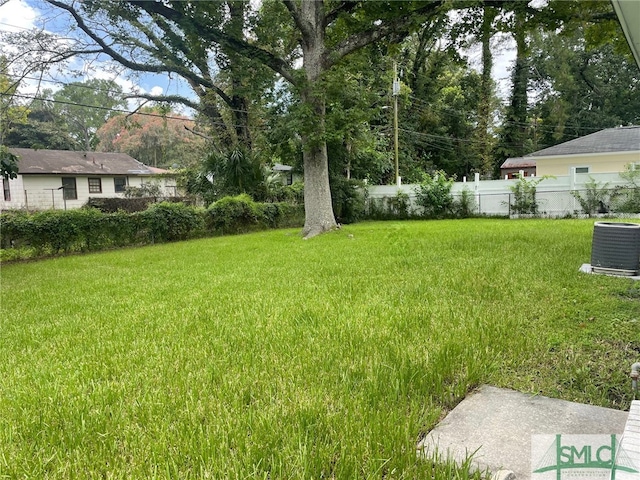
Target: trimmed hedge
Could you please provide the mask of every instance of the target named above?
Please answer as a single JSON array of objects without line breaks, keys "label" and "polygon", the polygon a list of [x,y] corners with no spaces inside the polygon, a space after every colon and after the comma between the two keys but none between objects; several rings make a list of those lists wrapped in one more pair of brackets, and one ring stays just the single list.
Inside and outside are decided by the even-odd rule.
[{"label": "trimmed hedge", "polygon": [[165,202],[154,204],[144,211],[129,213],[121,210],[113,213],[104,213],[94,208],[85,208],[74,210],[54,210],[32,213],[13,211],[0,213],[0,246],[3,250],[0,259],[5,260],[50,256],[65,253],[100,250],[135,245],[142,245],[224,234],[245,232],[271,228],[298,227],[304,223],[304,206],[279,203],[262,204],[253,202],[246,194],[236,197],[225,197],[206,209],[178,203]]},{"label": "trimmed hedge", "polygon": [[[156,198],[152,197],[136,197],[132,198],[110,197],[105,198],[97,197],[90,197],[85,206],[91,208],[95,208],[104,213],[113,213],[121,210],[130,213],[143,211],[150,207],[152,204],[157,202]],[[166,197],[162,199],[163,202],[178,203],[184,203],[184,197]]]}]

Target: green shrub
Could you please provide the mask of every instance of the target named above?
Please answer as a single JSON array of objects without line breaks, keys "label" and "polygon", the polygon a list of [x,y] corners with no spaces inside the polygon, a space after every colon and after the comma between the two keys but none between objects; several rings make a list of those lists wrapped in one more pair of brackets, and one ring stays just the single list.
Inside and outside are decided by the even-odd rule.
[{"label": "green shrub", "polygon": [[29,239],[32,234],[33,225],[31,221],[31,217],[26,211],[8,211],[2,213],[0,217],[0,245],[2,249],[19,248],[25,245],[29,245]]},{"label": "green shrub", "polygon": [[286,228],[299,227],[304,224],[304,205],[292,204],[285,202],[279,202],[277,203],[257,203],[256,208],[258,216],[258,222],[265,228]]},{"label": "green shrub", "polygon": [[32,213],[17,211],[3,212],[0,216],[0,260],[7,261],[44,256],[61,253],[101,249],[189,239],[205,235],[208,229],[216,233],[233,233],[264,228],[300,227],[304,222],[304,206],[285,203],[274,203],[256,204],[246,194],[235,197],[227,197],[214,204],[207,210],[179,203],[166,202],[154,204],[143,212],[128,213],[121,210],[113,213],[103,213],[96,209],[86,208],[66,211],[55,210]]},{"label": "green shrub", "polygon": [[277,228],[280,216],[280,212],[279,203],[257,203],[256,206],[257,216],[259,223],[263,225],[266,228]]},{"label": "green shrub", "polygon": [[260,213],[255,203],[248,194],[242,194],[232,197],[225,197],[217,201],[210,206],[207,211],[207,227],[212,230],[223,233],[237,233],[249,231],[258,224]]},{"label": "green shrub", "polygon": [[607,205],[610,199],[610,194],[608,189],[608,183],[606,183],[602,186],[591,177],[589,181],[585,184],[585,192],[575,191],[570,192],[573,197],[577,199],[584,213],[588,215],[592,215],[596,213],[607,213],[608,210]]},{"label": "green shrub", "polygon": [[517,214],[526,214],[537,215],[539,208],[536,197],[537,185],[548,177],[544,177],[528,180],[520,175],[516,184],[510,187],[512,194],[510,194],[510,212]]},{"label": "green shrub", "polygon": [[618,213],[626,213],[631,214],[640,213],[640,187],[634,187],[630,188],[621,186],[617,186],[611,197],[612,203],[611,209]]},{"label": "green shrub", "polygon": [[612,203],[612,210],[621,213],[640,213],[640,169],[631,164],[625,165],[625,171],[620,173],[620,177],[627,181],[626,185],[616,187],[611,197]]},{"label": "green shrub", "polygon": [[290,185],[284,186],[282,189],[282,197],[281,202],[284,202],[294,204],[304,204],[304,184],[301,182],[295,182]]},{"label": "green shrub", "polygon": [[451,191],[454,182],[454,178],[449,178],[444,171],[437,171],[432,175],[428,174],[424,174],[420,183],[415,189],[416,199],[416,203],[423,208],[422,215],[429,218],[445,217],[452,214],[454,205],[453,197]]},{"label": "green shrub", "polygon": [[42,251],[48,248],[55,254],[61,251],[69,251],[73,243],[79,239],[79,231],[68,212],[59,210],[57,211],[52,210],[37,213],[32,217],[33,225],[33,238],[34,246],[38,251]]},{"label": "green shrub", "polygon": [[278,204],[279,212],[279,219],[277,227],[280,228],[288,228],[303,227],[305,220],[305,209],[303,203],[293,204],[286,202],[282,202]]},{"label": "green shrub", "polygon": [[411,204],[409,195],[402,191],[398,191],[395,196],[391,197],[372,198],[368,198],[366,202],[366,214],[367,218],[376,220],[407,219],[411,217],[412,213],[410,208]]},{"label": "green shrub", "polygon": [[366,214],[367,218],[374,219],[381,219],[385,218],[386,211],[385,206],[385,198],[374,198],[368,197],[366,204]]},{"label": "green shrub", "polygon": [[146,211],[140,212],[139,216],[152,243],[159,242],[182,240],[195,237],[203,234],[204,230],[204,219],[201,213],[195,208],[179,203],[160,202],[160,203],[151,205]]},{"label": "green shrub", "polygon": [[114,197],[110,198],[90,198],[87,202],[86,206],[95,208],[105,213],[112,213],[120,210],[132,213],[132,212],[143,211],[147,209],[151,203],[153,203],[154,199],[148,197],[144,198],[127,198]]},{"label": "green shrub", "polygon": [[453,212],[456,217],[465,218],[473,216],[477,211],[478,206],[477,206],[474,195],[469,189],[465,187],[460,193],[458,197],[454,200],[453,207]]},{"label": "green shrub", "polygon": [[337,222],[345,224],[354,223],[361,219],[365,213],[365,197],[363,185],[361,181],[347,179],[343,177],[332,177],[330,185],[333,209]]},{"label": "green shrub", "polygon": [[410,199],[408,194],[404,192],[399,190],[395,197],[390,197],[386,199],[387,209],[387,213],[396,218],[405,219],[409,218],[410,212]]},{"label": "green shrub", "polygon": [[304,184],[301,182],[295,182],[290,185],[282,185],[280,178],[276,175],[271,175],[267,177],[263,183],[263,195],[260,197],[255,197],[270,203],[277,203],[284,202],[294,204],[302,204],[304,201]]}]

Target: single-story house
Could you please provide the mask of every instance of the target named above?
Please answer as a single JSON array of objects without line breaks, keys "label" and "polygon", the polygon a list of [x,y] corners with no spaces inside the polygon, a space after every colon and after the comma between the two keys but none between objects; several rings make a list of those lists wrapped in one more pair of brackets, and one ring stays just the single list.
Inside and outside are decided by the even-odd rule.
[{"label": "single-story house", "polygon": [[510,179],[518,178],[521,171],[524,177],[535,176],[536,174],[536,159],[525,157],[516,157],[514,158],[508,158],[500,167],[500,178],[505,179],[505,178]]},{"label": "single-story house", "polygon": [[280,181],[284,185],[291,185],[295,182],[302,181],[302,177],[298,174],[294,173],[292,166],[276,163],[272,168],[273,173],[277,175]]},{"label": "single-story house", "polygon": [[0,209],[28,209],[32,210],[81,208],[92,197],[123,197],[127,187],[139,187],[151,183],[157,183],[163,195],[176,196],[176,178],[169,171],[147,166],[124,153],[114,153],[50,150],[40,150],[21,148],[9,148],[9,151],[18,157],[18,176],[14,179],[2,179],[3,195],[0,199]]},{"label": "single-story house", "polygon": [[640,126],[626,126],[606,129],[526,155],[524,159],[536,161],[536,176],[561,176],[577,174],[606,173],[623,172],[628,164],[637,164],[640,168]]}]

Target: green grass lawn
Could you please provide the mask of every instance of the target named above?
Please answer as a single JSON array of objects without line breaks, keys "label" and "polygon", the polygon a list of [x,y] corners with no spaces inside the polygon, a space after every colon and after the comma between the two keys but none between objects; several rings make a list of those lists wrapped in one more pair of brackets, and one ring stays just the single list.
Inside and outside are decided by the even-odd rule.
[{"label": "green grass lawn", "polygon": [[202,240],[1,266],[0,367],[0,478],[449,478],[457,472],[416,458],[415,444],[473,388],[483,383],[625,410],[632,399],[627,370],[640,357],[640,285],[629,280],[577,273],[581,263],[589,263],[593,220],[480,220],[362,223],[305,242],[292,230]]}]

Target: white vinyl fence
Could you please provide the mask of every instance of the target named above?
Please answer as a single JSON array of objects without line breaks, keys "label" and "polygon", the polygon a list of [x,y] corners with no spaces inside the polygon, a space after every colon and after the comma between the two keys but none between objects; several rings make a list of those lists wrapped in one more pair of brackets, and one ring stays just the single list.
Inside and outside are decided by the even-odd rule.
[{"label": "white vinyl fence", "polygon": [[[607,201],[616,193],[620,193],[626,187],[630,187],[629,183],[617,173],[607,173],[605,174],[576,174],[567,176],[544,178],[526,177],[526,181],[539,180],[536,191],[537,214],[546,217],[559,217],[580,215],[584,213],[579,200],[570,192],[575,192],[584,197],[587,192],[587,186],[593,179],[605,198],[599,213],[613,213],[611,202]],[[514,179],[496,180],[480,180],[477,176],[473,181],[454,182],[451,192],[454,199],[459,199],[465,190],[473,199],[473,211],[479,215],[512,216],[518,212],[514,211],[515,197],[512,189],[519,181]],[[420,214],[421,208],[416,202],[415,190],[419,185],[415,184],[399,185],[368,186],[368,200],[370,204],[377,202],[378,205],[391,201],[401,192],[409,196],[410,213]]]}]

